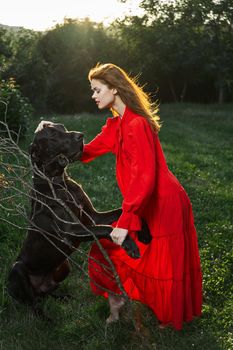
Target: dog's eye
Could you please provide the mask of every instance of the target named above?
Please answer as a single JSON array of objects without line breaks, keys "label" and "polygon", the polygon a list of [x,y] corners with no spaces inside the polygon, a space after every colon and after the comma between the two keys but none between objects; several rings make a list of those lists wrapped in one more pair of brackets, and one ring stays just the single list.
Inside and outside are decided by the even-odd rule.
[{"label": "dog's eye", "polygon": [[51,130],[49,134],[50,134],[50,137],[56,137],[57,135],[57,131],[53,129],[54,130]]}]

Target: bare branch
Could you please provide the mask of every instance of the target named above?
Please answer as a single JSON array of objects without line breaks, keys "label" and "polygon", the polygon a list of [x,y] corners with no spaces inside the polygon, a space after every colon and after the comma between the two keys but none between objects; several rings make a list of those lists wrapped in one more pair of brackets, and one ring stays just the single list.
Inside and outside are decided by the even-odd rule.
[{"label": "bare branch", "polygon": [[[75,233],[60,229],[57,223],[55,229],[58,234],[57,237],[51,233],[41,229],[41,227],[37,227],[32,219],[35,213],[32,210],[31,216],[27,213],[30,208],[29,203],[34,202],[48,209],[52,216],[56,219],[58,223],[68,224],[73,227],[78,224],[83,228],[85,233],[80,236],[80,238],[92,235],[93,241],[95,241],[108,264],[107,266],[98,262],[98,264],[103,266],[105,270],[111,272],[123,296],[128,299],[114,265],[103,247],[92,231],[84,225],[70,208],[66,204],[61,198],[58,198],[54,187],[53,179],[49,178],[36,166],[32,166],[29,155],[19,147],[19,137],[12,133],[7,124],[5,114],[5,122],[0,122],[0,124],[5,130],[2,136],[0,132],[0,220],[6,224],[21,230],[19,231],[32,229],[42,235],[53,246],[68,259],[77,266],[86,275],[88,275],[81,266],[76,263],[72,256],[68,255],[59,247],[59,243],[65,244],[74,251],[81,252],[79,248],[73,246],[68,237],[74,237]],[[35,189],[32,183],[32,177],[35,175],[47,182],[51,190],[51,195],[41,193]],[[83,209],[66,186],[60,185],[62,190],[66,191],[73,206],[83,211]],[[54,210],[50,203],[56,204],[64,210],[69,215],[70,219],[66,220],[58,215]],[[88,213],[84,212],[86,216],[90,217]],[[82,251],[83,256],[88,254]],[[112,293],[109,289],[105,291]],[[18,220],[19,216],[22,224]]]}]

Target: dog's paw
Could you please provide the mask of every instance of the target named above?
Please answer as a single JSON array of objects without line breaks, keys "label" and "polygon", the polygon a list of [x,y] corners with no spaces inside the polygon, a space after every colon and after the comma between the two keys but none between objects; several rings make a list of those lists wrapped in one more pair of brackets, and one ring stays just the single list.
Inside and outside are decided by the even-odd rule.
[{"label": "dog's paw", "polygon": [[142,231],[138,231],[138,240],[144,244],[148,245],[151,242],[152,238],[150,234],[151,233],[147,234],[146,232],[146,234]]},{"label": "dog's paw", "polygon": [[138,240],[143,243],[145,244],[149,244],[151,242],[152,238],[152,237],[149,230],[148,226],[145,220],[142,220],[142,227],[141,231],[139,231],[137,232],[138,236]]},{"label": "dog's paw", "polygon": [[130,236],[126,236],[125,240],[123,241],[122,246],[130,257],[134,259],[137,259],[141,257],[139,249],[135,242],[133,240]]}]

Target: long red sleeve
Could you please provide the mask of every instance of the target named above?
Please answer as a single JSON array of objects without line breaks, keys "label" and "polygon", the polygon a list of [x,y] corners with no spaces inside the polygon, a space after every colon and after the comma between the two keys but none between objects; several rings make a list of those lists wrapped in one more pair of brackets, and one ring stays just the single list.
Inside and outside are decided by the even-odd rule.
[{"label": "long red sleeve", "polygon": [[[117,223],[117,227],[133,230],[141,230],[141,224],[140,215],[147,202],[154,190],[155,182],[155,155],[154,136],[148,122],[142,117],[138,117],[132,120],[131,120],[124,138],[124,156],[130,158],[130,165],[128,170],[130,175],[129,182],[127,185],[127,189],[123,195],[122,209],[123,211]],[[121,169],[117,170],[121,172]]]},{"label": "long red sleeve", "polygon": [[116,164],[117,181],[123,196],[122,213],[117,223],[117,227],[137,231],[141,229],[141,214],[154,189],[155,183],[155,146],[153,133],[147,120],[140,116],[134,115],[131,120],[116,118],[109,118],[99,134],[89,143],[85,145],[83,155],[81,161],[88,162],[108,152],[112,152],[116,154],[117,159]]},{"label": "long red sleeve", "polygon": [[83,154],[81,160],[83,162],[89,162],[96,158],[97,157],[102,155],[108,152],[114,152],[115,141],[116,125],[118,121],[117,118],[108,118],[106,124],[102,127],[102,131],[89,143],[85,145],[84,146]]}]

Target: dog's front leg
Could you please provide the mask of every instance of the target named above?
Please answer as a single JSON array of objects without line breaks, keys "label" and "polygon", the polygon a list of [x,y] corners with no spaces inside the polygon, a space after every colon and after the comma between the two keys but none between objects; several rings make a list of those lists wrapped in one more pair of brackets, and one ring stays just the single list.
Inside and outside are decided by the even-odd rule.
[{"label": "dog's front leg", "polygon": [[[79,185],[75,184],[75,188],[74,195],[76,202],[76,203],[80,203],[82,207],[82,214],[84,219],[84,223],[90,221],[90,217],[97,225],[103,224],[101,225],[110,225],[115,221],[117,221],[120,216],[122,212],[122,209],[120,208],[115,209],[107,211],[101,211],[101,212],[95,209],[91,200],[85,191]],[[74,183],[72,183],[72,186],[74,186]]]},{"label": "dog's front leg", "polygon": [[[99,239],[104,238],[112,240],[110,234],[112,231],[112,226],[108,225],[104,225],[88,226],[84,227],[80,225],[77,225],[76,228],[75,233],[74,230],[72,235],[78,236],[79,239],[80,237],[80,241],[90,241],[94,240],[94,236]],[[126,251],[129,256],[135,259],[140,258],[140,253],[138,247],[132,238],[128,235],[122,244],[122,248]]]},{"label": "dog's front leg", "polygon": [[122,212],[122,209],[120,208],[118,208],[113,210],[102,212],[95,211],[93,214],[93,218],[96,224],[99,225],[97,224],[109,225],[113,223],[113,222],[118,220]]}]

